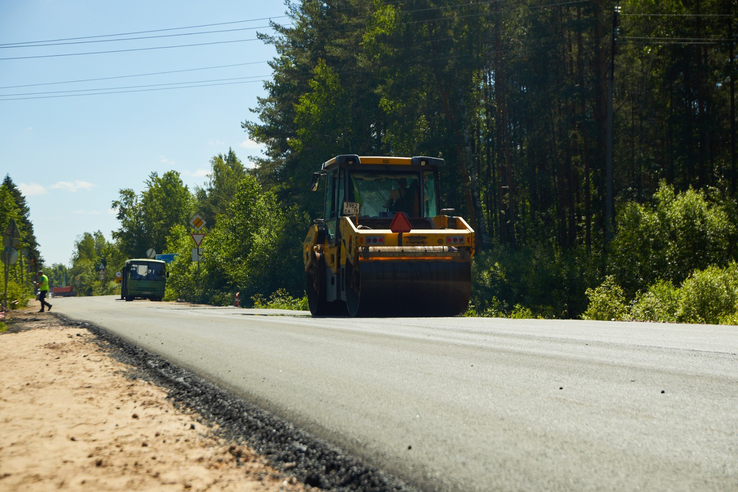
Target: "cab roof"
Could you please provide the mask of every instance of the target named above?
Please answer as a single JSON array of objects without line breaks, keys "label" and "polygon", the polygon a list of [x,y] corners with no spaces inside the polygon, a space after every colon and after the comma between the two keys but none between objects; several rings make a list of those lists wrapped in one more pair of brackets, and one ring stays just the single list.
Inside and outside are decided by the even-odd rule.
[{"label": "cab roof", "polygon": [[338,155],[323,163],[322,168],[324,170],[333,168],[338,166],[345,167],[349,167],[365,165],[379,166],[419,166],[438,167],[445,166],[445,161],[441,158],[422,156],[405,157],[385,156],[359,156],[355,154],[344,154]]}]

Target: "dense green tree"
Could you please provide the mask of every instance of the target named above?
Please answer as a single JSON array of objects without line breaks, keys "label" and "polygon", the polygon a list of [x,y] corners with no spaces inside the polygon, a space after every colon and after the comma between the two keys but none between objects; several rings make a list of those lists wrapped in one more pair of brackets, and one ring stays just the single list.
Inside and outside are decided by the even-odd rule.
[{"label": "dense green tree", "polygon": [[30,219],[30,210],[26,202],[25,198],[12,180],[8,174],[2,183],[8,190],[15,201],[19,214],[18,220],[20,229],[24,231],[23,237],[24,249],[27,253],[25,257],[33,265],[43,265],[43,259],[40,253],[38,243],[35,235],[32,221]]},{"label": "dense green tree", "polygon": [[227,154],[219,154],[211,159],[211,172],[208,176],[208,183],[202,188],[197,187],[195,193],[197,209],[210,228],[215,226],[217,216],[224,213],[236,192],[237,185],[246,174],[246,169],[233,151],[230,148]]},{"label": "dense green tree", "polygon": [[320,209],[319,198],[308,191],[312,172],[319,170],[320,164],[337,153],[380,154],[389,151],[382,144],[383,127],[379,126],[379,96],[374,93],[377,80],[373,67],[362,63],[360,50],[355,49],[361,42],[366,17],[372,8],[371,4],[354,0],[329,1],[306,0],[296,4],[288,3],[292,26],[273,25],[277,35],[261,37],[275,46],[278,56],[269,63],[273,69],[273,80],[265,84],[268,95],[259,99],[255,112],[259,117],[259,123],[246,121],[242,125],[255,141],[267,144],[266,157],[258,159],[255,174],[266,188],[275,192],[282,199],[315,213]]},{"label": "dense green tree", "polygon": [[218,223],[208,236],[204,264],[210,275],[225,281],[223,287],[240,291],[246,300],[258,292],[265,295],[284,287],[296,295],[302,296],[304,287],[301,252],[302,226],[305,221],[293,208],[280,206],[275,195],[264,191],[255,178],[248,176],[239,182],[237,192],[225,215],[219,217]]},{"label": "dense green tree", "polygon": [[254,176],[246,176],[237,184],[237,190],[225,213],[218,216],[215,227],[210,230],[201,247],[203,261],[198,265],[191,261],[190,251],[193,245],[185,228],[181,226],[173,229],[166,247],[179,255],[171,266],[168,297],[219,304],[232,304],[236,292],[240,292],[242,301],[247,304],[255,294],[266,296],[280,289],[287,289],[289,293],[297,297],[304,296],[304,277],[301,258],[301,227],[307,220],[293,207],[281,207],[273,193],[265,192]]},{"label": "dense green tree", "polygon": [[59,263],[51,264],[51,267],[45,267],[44,271],[48,278],[50,287],[65,287],[72,284],[72,278],[69,271],[69,268],[65,265]]},{"label": "dense green tree", "polygon": [[119,192],[119,199],[112,202],[112,206],[117,212],[117,218],[120,223],[120,228],[112,232],[112,236],[117,242],[121,251],[131,258],[137,258],[144,257],[148,247],[149,249],[147,238],[145,234],[146,229],[146,225],[143,219],[143,213],[139,198],[132,189],[121,189]]},{"label": "dense green tree", "polygon": [[154,171],[145,182],[146,187],[139,197],[130,189],[122,189],[118,200],[112,201],[112,207],[117,210],[117,217],[121,224],[120,228],[113,232],[113,237],[118,243],[120,250],[130,258],[145,257],[148,250],[152,248],[158,253],[164,252],[168,235],[173,226],[187,224],[192,217],[194,208],[194,199],[177,171],[169,171],[160,176]]},{"label": "dense green tree", "polygon": [[188,224],[193,215],[193,198],[186,185],[184,185],[177,171],[169,171],[160,176],[156,173],[152,173],[146,183],[147,187],[142,193],[140,202],[146,228],[144,233],[148,241],[148,246],[158,252],[163,252],[166,245],[166,239],[172,227],[177,225]]},{"label": "dense green tree", "polygon": [[17,225],[20,223],[21,216],[21,212],[12,194],[6,185],[3,183],[0,187],[0,232],[4,232],[10,224],[11,220],[15,221]]},{"label": "dense green tree", "polygon": [[115,274],[123,265],[125,257],[114,243],[107,241],[102,232],[98,231],[94,233],[85,233],[75,241],[75,250],[72,256],[72,267],[67,271],[70,278],[78,295],[86,296],[115,294],[117,287],[115,280]]},{"label": "dense green tree", "polygon": [[[9,309],[14,309],[26,306],[31,292],[28,272],[25,270],[26,266],[21,261],[13,265],[8,265],[8,279],[9,279],[7,296]],[[25,246],[23,240],[24,236],[22,228],[22,214],[13,194],[4,182],[0,187],[0,232],[4,232],[7,228],[11,220],[14,220],[18,226],[21,234],[21,247]],[[4,301],[6,295],[5,290],[5,270],[6,266],[4,261],[0,261],[0,301]]]}]

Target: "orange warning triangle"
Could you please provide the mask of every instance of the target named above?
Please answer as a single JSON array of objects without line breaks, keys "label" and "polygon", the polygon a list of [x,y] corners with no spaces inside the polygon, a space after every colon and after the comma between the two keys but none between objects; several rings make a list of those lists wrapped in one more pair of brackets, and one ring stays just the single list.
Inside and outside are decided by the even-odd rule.
[{"label": "orange warning triangle", "polygon": [[395,215],[390,225],[390,228],[393,233],[406,233],[411,231],[412,229],[409,218],[405,212],[399,212],[395,214]]}]

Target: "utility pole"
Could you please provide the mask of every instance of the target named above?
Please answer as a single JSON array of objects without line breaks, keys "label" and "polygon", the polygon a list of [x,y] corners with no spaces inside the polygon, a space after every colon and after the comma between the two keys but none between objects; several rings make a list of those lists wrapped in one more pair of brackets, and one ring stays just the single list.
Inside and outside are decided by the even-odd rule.
[{"label": "utility pole", "polygon": [[613,93],[617,34],[618,30],[618,17],[620,10],[619,4],[616,4],[613,11],[613,21],[610,64],[608,78],[607,124],[606,147],[606,241],[607,245],[612,239],[614,231],[614,216],[613,212],[614,208],[613,183]]},{"label": "utility pole", "polygon": [[730,85],[730,130],[731,134],[730,138],[731,162],[731,193],[734,195],[736,191],[736,122],[735,99],[735,67],[734,63],[735,53],[735,47],[736,41],[733,36],[733,18],[729,16],[729,55]]}]

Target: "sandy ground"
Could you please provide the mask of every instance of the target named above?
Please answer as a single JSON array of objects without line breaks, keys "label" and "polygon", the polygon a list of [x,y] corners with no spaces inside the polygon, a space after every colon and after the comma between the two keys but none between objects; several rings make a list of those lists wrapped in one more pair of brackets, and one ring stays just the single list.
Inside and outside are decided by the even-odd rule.
[{"label": "sandy ground", "polygon": [[248,449],[219,438],[193,415],[177,410],[162,389],[133,376],[131,368],[109,357],[93,340],[93,336],[85,329],[65,327],[50,313],[39,313],[33,308],[10,314],[14,319],[11,332],[0,333],[0,487],[0,491],[94,490],[157,491],[304,491],[304,485],[268,467],[263,459]]}]

